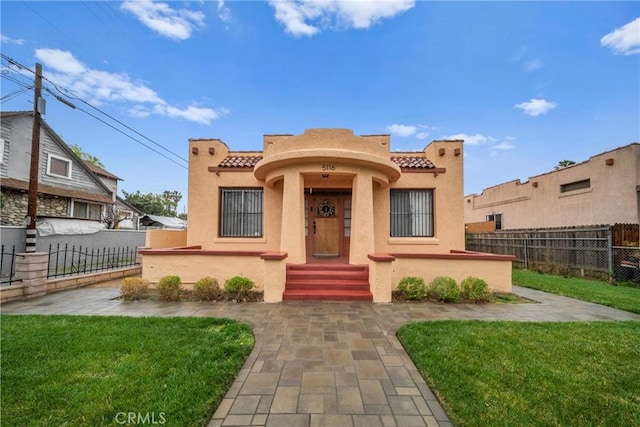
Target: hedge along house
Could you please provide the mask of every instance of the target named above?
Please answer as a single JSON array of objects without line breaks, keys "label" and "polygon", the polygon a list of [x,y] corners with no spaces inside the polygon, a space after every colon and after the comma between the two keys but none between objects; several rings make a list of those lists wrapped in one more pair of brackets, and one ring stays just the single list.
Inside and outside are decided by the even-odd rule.
[{"label": "hedge along house", "polygon": [[143,251],[143,276],[153,282],[166,275],[178,274],[186,284],[208,275],[223,280],[236,275],[250,277],[263,292],[266,303],[289,299],[355,299],[390,302],[392,291],[404,276],[421,276],[427,281],[445,274],[459,280],[471,275],[485,279],[494,291],[511,291],[511,257],[465,252],[463,201],[463,140],[434,141],[421,152],[390,152],[390,135],[355,136],[349,129],[310,129],[299,135],[264,135],[263,152],[234,152],[222,141],[215,139],[191,139],[189,159],[188,222],[186,246],[167,249],[148,249]]}]

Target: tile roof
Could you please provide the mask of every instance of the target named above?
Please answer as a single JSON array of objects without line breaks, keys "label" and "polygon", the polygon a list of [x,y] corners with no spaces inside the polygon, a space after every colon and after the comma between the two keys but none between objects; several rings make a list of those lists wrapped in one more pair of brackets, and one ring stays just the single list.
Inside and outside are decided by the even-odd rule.
[{"label": "tile roof", "polygon": [[262,159],[262,155],[228,155],[217,167],[224,168],[251,168]]},{"label": "tile roof", "polygon": [[424,157],[420,156],[392,156],[390,160],[395,163],[401,168],[418,169],[434,169],[435,165],[428,159]]},{"label": "tile roof", "polygon": [[[228,156],[217,166],[221,168],[253,168],[263,157],[260,155],[232,155],[234,154]],[[431,161],[424,157],[420,156],[393,156],[389,159],[401,168],[420,169],[434,169],[436,167]]]}]

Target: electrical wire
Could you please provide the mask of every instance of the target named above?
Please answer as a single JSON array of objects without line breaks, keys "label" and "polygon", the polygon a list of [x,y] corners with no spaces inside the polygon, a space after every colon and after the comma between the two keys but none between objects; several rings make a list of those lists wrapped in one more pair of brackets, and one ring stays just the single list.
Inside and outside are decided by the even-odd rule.
[{"label": "electrical wire", "polygon": [[[70,96],[70,91],[64,88],[61,89],[56,83],[43,76],[42,78],[49,83],[61,94],[69,98],[77,100],[90,107],[96,111],[112,120],[127,129],[181,160],[188,163],[187,159],[181,156],[165,147],[119,120],[98,108],[81,98],[72,94]],[[50,93],[60,101],[73,108],[73,107],[117,131],[120,133],[159,155],[186,169],[187,167],[146,144],[104,120],[82,108],[76,106],[67,101],[63,101],[48,88],[44,87],[42,88]],[[4,54],[0,54],[2,58],[10,64],[14,65],[20,68],[28,71],[35,75],[35,72],[9,57]],[[17,84],[23,85],[25,84],[16,80]],[[32,89],[32,86],[27,89]],[[3,77],[5,77],[3,72]]]}]

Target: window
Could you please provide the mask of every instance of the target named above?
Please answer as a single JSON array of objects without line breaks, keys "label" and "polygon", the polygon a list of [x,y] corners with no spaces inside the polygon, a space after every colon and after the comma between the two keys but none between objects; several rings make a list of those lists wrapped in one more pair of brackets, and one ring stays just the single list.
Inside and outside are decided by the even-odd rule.
[{"label": "window", "polygon": [[103,205],[85,202],[75,201],[74,199],[73,204],[72,215],[74,218],[78,218],[96,220],[101,220],[102,218]]},{"label": "window", "polygon": [[434,233],[433,228],[433,190],[391,190],[390,197],[391,206],[390,209],[390,229],[392,237],[433,237]]},{"label": "window", "polygon": [[590,179],[585,179],[587,180],[583,180],[561,185],[560,188],[561,193],[583,189],[587,189],[590,188]]},{"label": "window", "polygon": [[220,220],[220,235],[223,237],[262,237],[263,233],[263,189],[231,188],[233,189],[221,189]]},{"label": "window", "polygon": [[352,208],[352,200],[350,199],[345,199],[344,202],[344,237],[350,237],[351,235],[351,230]]},{"label": "window", "polygon": [[486,216],[486,221],[494,221],[494,224],[495,230],[501,230],[502,228],[502,213],[493,213],[495,214],[490,214]]},{"label": "window", "polygon": [[57,176],[68,178],[71,178],[71,161],[60,157],[55,156],[50,154],[48,157],[47,168],[47,174]]}]

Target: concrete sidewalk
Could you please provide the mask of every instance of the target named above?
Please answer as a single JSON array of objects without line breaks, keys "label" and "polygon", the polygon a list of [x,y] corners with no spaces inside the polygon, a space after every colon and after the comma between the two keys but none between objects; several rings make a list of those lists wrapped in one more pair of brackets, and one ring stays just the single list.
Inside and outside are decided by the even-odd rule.
[{"label": "concrete sidewalk", "polygon": [[115,299],[119,294],[119,288],[101,286],[68,291],[37,298],[12,302],[2,305],[2,314],[44,314],[154,316],[205,316],[233,318],[252,325],[256,340],[254,350],[210,422],[209,426],[446,426],[451,424],[445,412],[396,338],[395,333],[398,327],[411,321],[422,320],[461,319],[539,321],[640,320],[640,315],[515,286],[514,292],[539,303],[501,305],[381,304],[345,302],[293,302],[274,304],[123,302]]}]

